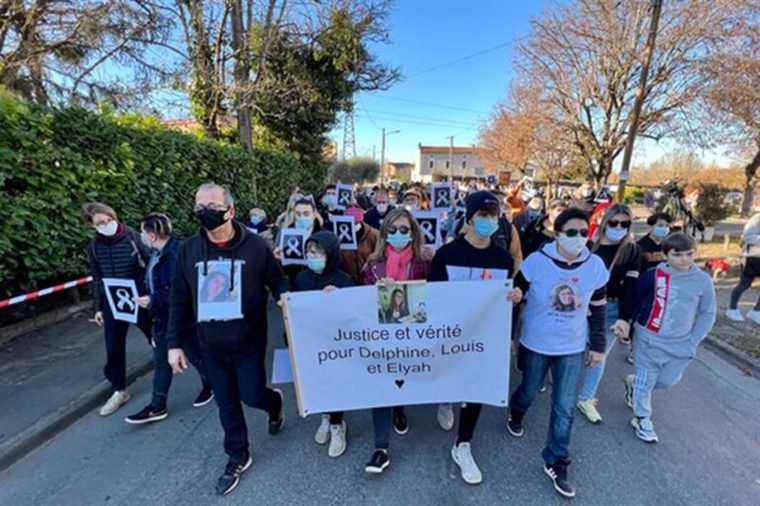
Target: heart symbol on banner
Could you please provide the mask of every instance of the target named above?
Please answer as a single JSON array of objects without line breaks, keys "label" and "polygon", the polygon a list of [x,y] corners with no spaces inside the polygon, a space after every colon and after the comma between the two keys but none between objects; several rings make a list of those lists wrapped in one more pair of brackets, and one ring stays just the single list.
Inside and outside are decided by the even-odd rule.
[{"label": "heart symbol on banner", "polygon": [[396,386],[400,389],[402,388],[405,382],[404,380],[395,380],[395,382]]}]

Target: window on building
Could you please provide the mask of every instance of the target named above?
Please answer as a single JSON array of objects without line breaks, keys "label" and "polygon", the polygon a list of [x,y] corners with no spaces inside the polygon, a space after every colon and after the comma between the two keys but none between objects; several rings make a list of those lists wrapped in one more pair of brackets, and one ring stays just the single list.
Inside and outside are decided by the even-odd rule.
[{"label": "window on building", "polygon": [[430,169],[433,169],[434,167],[434,161],[431,157],[431,159],[429,159],[429,161],[428,165]]},{"label": "window on building", "polygon": [[462,162],[462,169],[466,169],[467,167],[467,162],[468,161],[464,160]]},{"label": "window on building", "polygon": [[448,159],[445,163],[446,170],[447,169],[451,168],[450,167],[450,162]]}]

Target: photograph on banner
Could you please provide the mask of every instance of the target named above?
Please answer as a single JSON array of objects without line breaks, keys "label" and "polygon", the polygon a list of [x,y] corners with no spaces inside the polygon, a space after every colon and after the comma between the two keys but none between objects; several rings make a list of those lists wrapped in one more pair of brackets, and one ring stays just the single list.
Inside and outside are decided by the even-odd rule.
[{"label": "photograph on banner", "polygon": [[432,208],[435,210],[444,210],[452,208],[452,201],[453,189],[451,183],[447,182],[431,183]]},{"label": "photograph on banner", "polygon": [[197,262],[196,267],[198,274],[198,291],[197,298],[198,322],[242,319],[242,272],[245,262],[241,260],[234,260],[234,269],[232,260],[215,260],[204,262]]},{"label": "photograph on banner", "polygon": [[139,306],[134,300],[139,294],[134,279],[108,278],[102,278],[108,303],[114,319],[133,323],[137,323]]},{"label": "photograph on banner", "polygon": [[376,284],[378,297],[378,323],[383,324],[425,323],[427,319],[427,283],[393,283],[389,284]]},{"label": "photograph on banner", "polygon": [[507,405],[512,319],[512,304],[506,299],[512,281],[493,280],[476,282],[394,283],[382,288],[375,286],[344,288],[328,292],[318,291],[289,293],[284,300],[289,348],[299,412],[303,417],[311,414],[386,406],[468,402],[476,402],[503,407]]},{"label": "photograph on banner", "polygon": [[330,215],[330,219],[333,224],[333,231],[339,240],[339,246],[341,250],[357,250],[358,248],[357,231],[354,216]]},{"label": "photograph on banner", "polygon": [[417,211],[412,214],[419,223],[423,238],[423,245],[427,246],[434,249],[438,249],[442,244],[442,236],[441,232],[442,222],[443,221],[441,213],[438,211]]},{"label": "photograph on banner", "polygon": [[282,252],[282,265],[308,265],[306,258],[305,245],[308,234],[308,231],[296,228],[286,228],[281,230],[280,237],[279,247]]},{"label": "photograph on banner", "polygon": [[510,275],[509,271],[504,269],[484,268],[479,268],[456,266],[447,265],[446,268],[449,281],[465,281],[488,280],[507,280]]},{"label": "photograph on banner", "polygon": [[354,189],[353,185],[349,184],[343,184],[339,183],[336,185],[337,205],[337,209],[344,210],[351,206],[354,199]]}]

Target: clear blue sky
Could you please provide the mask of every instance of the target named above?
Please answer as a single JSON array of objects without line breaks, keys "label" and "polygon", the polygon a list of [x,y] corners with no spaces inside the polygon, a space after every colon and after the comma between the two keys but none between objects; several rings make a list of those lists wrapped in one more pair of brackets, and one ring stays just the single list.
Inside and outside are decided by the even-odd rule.
[{"label": "clear blue sky", "polygon": [[[402,131],[386,138],[386,161],[416,162],[418,142],[424,145],[447,145],[447,136],[455,135],[455,145],[465,146],[477,143],[477,128],[487,119],[494,105],[505,97],[512,74],[513,52],[520,38],[528,35],[530,19],[539,15],[549,2],[545,0],[396,0],[389,20],[390,44],[375,46],[375,53],[385,62],[400,67],[404,76],[403,80],[386,91],[359,94],[357,98],[355,114],[356,151],[358,156],[371,156],[375,147],[376,159],[380,159],[381,129]],[[640,142],[637,146],[634,164],[647,163],[676,148],[675,143]],[[330,135],[342,150],[343,129],[341,122]],[[699,153],[708,161],[725,162],[715,153]]]}]

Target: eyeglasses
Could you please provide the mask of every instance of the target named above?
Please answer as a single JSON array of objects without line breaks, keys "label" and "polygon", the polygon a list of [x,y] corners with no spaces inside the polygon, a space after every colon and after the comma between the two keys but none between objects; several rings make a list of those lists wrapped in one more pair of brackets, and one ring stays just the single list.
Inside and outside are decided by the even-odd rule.
[{"label": "eyeglasses", "polygon": [[404,225],[397,227],[394,225],[390,225],[387,229],[388,234],[394,234],[398,232],[403,233],[401,234],[406,234],[410,232],[410,227]]},{"label": "eyeglasses", "polygon": [[630,220],[623,220],[621,221],[612,219],[607,222],[607,223],[609,227],[615,228],[619,226],[626,229],[630,228],[632,223]]},{"label": "eyeglasses", "polygon": [[568,237],[575,237],[579,235],[582,237],[587,238],[589,234],[589,233],[588,229],[567,229],[562,231],[563,234]]}]

